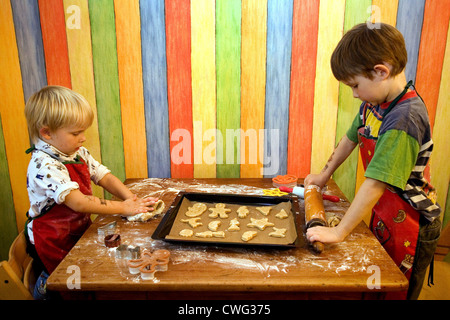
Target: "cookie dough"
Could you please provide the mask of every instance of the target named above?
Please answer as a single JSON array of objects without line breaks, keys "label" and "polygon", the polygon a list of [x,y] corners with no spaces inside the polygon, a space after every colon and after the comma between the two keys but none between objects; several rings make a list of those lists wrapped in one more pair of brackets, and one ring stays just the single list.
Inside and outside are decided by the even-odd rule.
[{"label": "cookie dough", "polygon": [[257,219],[251,218],[251,223],[247,224],[248,227],[253,227],[257,228],[262,231],[265,230],[266,227],[274,226],[274,224],[268,221],[268,218]]},{"label": "cookie dough", "polygon": [[256,211],[257,210],[264,215],[267,216],[270,212],[272,208],[273,207],[268,206],[265,206],[261,207],[256,207]]},{"label": "cookie dough", "polygon": [[287,229],[283,228],[279,228],[273,227],[274,232],[269,233],[269,236],[273,237],[282,238],[286,237],[286,235]]},{"label": "cookie dough", "polygon": [[283,209],[281,209],[281,211],[274,216],[280,219],[286,219],[288,217],[288,213]]},{"label": "cookie dough", "polygon": [[180,231],[179,234],[180,236],[185,237],[192,237],[193,235],[193,231],[189,229],[184,229]]},{"label": "cookie dough", "polygon": [[243,233],[241,237],[242,241],[243,241],[247,242],[256,237],[257,233],[256,231],[247,231]]},{"label": "cookie dough", "polygon": [[221,221],[215,220],[216,221],[211,221],[208,225],[208,229],[215,232],[215,230],[216,232],[221,224]]},{"label": "cookie dough", "polygon": [[230,231],[239,231],[240,229],[239,224],[240,226],[240,223],[237,218],[233,218],[235,219],[230,220],[230,224],[227,230]]},{"label": "cookie dough", "polygon": [[165,208],[165,204],[162,200],[158,200],[153,206],[154,210],[149,212],[141,213],[131,216],[127,216],[127,220],[133,222],[145,222],[152,218],[162,214]]},{"label": "cookie dough", "polygon": [[201,218],[191,218],[189,219],[181,219],[181,222],[184,222],[189,224],[192,228],[196,228],[196,227],[204,225],[201,222]]},{"label": "cookie dough", "polygon": [[215,231],[217,232],[209,231],[203,231],[205,232],[196,233],[195,235],[196,237],[205,238],[210,238],[214,237],[223,238],[225,237],[225,233],[222,231]]},{"label": "cookie dough", "polygon": [[208,209],[212,212],[209,215],[210,218],[215,218],[219,217],[222,219],[227,219],[228,217],[228,213],[231,212],[231,209],[225,208],[226,205],[222,203],[217,203],[219,204],[216,204],[215,208],[210,208]]},{"label": "cookie dough", "polygon": [[191,207],[189,207],[187,212],[185,214],[186,216],[191,217],[197,217],[203,214],[207,209],[207,208],[206,204],[202,203],[196,203]]},{"label": "cookie dough", "polygon": [[243,219],[246,218],[249,213],[249,211],[247,207],[248,206],[242,206],[237,209],[238,215],[238,217]]}]

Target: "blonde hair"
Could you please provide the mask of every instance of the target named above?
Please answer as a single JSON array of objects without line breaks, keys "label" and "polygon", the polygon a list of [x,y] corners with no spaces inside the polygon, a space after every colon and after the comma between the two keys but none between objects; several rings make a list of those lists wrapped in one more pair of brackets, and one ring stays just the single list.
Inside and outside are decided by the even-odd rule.
[{"label": "blonde hair", "polygon": [[400,31],[390,25],[381,22],[379,28],[370,29],[364,22],[355,26],[345,34],[338,44],[333,53],[331,59],[331,65],[332,71],[337,80],[342,81],[347,81],[355,76],[362,75],[370,79],[373,79],[372,71],[377,64],[389,63],[392,67],[391,76],[395,76],[403,71],[407,62],[407,53],[403,36]]},{"label": "blonde hair", "polygon": [[25,107],[25,115],[31,140],[34,144],[40,136],[39,131],[42,127],[47,127],[52,131],[72,125],[83,127],[88,127],[92,124],[94,117],[94,113],[91,107],[85,98],[79,94],[67,88],[60,86],[47,86],[32,95],[28,100]]}]

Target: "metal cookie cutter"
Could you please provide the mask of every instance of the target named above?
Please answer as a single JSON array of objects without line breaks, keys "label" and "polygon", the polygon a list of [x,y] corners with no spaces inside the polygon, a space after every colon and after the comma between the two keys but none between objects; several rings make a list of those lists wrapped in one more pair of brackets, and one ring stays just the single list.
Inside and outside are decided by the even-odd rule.
[{"label": "metal cookie cutter", "polygon": [[167,271],[169,262],[170,252],[167,250],[157,250],[152,253],[146,252],[143,253],[141,258],[137,259],[129,260],[127,263],[131,274],[136,274],[140,273],[142,280],[149,280],[154,278],[154,273],[157,271]]},{"label": "metal cookie cutter", "polygon": [[109,223],[108,223],[100,227],[99,226],[97,230],[98,232],[98,237],[99,241],[103,241],[106,236],[116,233],[117,223],[118,222],[114,221]]},{"label": "metal cookie cutter", "polygon": [[135,259],[139,259],[140,257],[140,246],[133,246],[125,244],[122,244],[117,247],[116,252],[116,257],[120,259],[128,259],[126,260]]}]

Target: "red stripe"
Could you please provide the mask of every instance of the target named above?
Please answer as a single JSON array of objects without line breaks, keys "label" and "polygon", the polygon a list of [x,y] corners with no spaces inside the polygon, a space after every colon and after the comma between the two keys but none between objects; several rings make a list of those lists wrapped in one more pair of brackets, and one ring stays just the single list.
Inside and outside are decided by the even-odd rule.
[{"label": "red stripe", "polygon": [[62,0],[39,0],[39,6],[42,34],[46,65],[47,79],[48,85],[59,85],[71,88],[71,81],[67,42],[65,27],[64,8]]},{"label": "red stripe", "polygon": [[294,0],[293,17],[292,53],[289,122],[288,147],[287,173],[303,177],[310,173],[311,161],[311,154],[313,123],[314,91],[316,68],[316,61],[318,30],[319,8],[319,0],[308,1]]},{"label": "red stripe", "polygon": [[[165,0],[166,17],[166,39],[168,96],[169,118],[169,127],[171,136],[175,129],[185,129],[185,132],[189,132],[190,141],[170,141],[170,149],[172,154],[173,148],[181,143],[187,147],[183,149],[183,152],[190,152],[190,161],[187,163],[175,164],[172,156],[171,165],[171,178],[193,178],[193,131],[192,108],[191,67],[191,38],[190,15],[190,0]],[[175,156],[179,156],[178,152]]]}]

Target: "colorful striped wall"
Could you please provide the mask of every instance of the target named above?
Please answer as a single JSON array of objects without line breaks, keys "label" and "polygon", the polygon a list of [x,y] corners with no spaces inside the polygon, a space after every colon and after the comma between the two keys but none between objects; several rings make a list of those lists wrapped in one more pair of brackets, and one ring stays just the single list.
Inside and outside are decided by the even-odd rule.
[{"label": "colorful striped wall", "polygon": [[[352,96],[351,91],[333,78],[329,65],[330,55],[343,33],[357,23],[383,21],[396,26],[405,36],[409,58],[406,73],[409,79],[415,80],[417,89],[427,104],[433,129],[435,149],[431,163],[432,182],[438,189],[439,201],[444,209],[447,201],[450,173],[447,123],[450,119],[449,96],[450,59],[449,30],[450,0],[94,0],[0,0],[0,114],[1,118],[0,145],[1,250],[2,255],[24,223],[28,204],[26,189],[26,172],[29,156],[24,153],[29,144],[23,109],[28,96],[46,85],[64,85],[83,94],[96,111],[96,120],[89,130],[86,145],[94,156],[105,164],[121,179],[143,177],[201,178],[206,177],[269,177],[287,173],[305,177],[308,173],[320,171],[352,120],[359,104]],[[363,178],[357,151],[333,176],[348,198],[352,199]],[[98,187],[95,194],[103,195]]]}]

